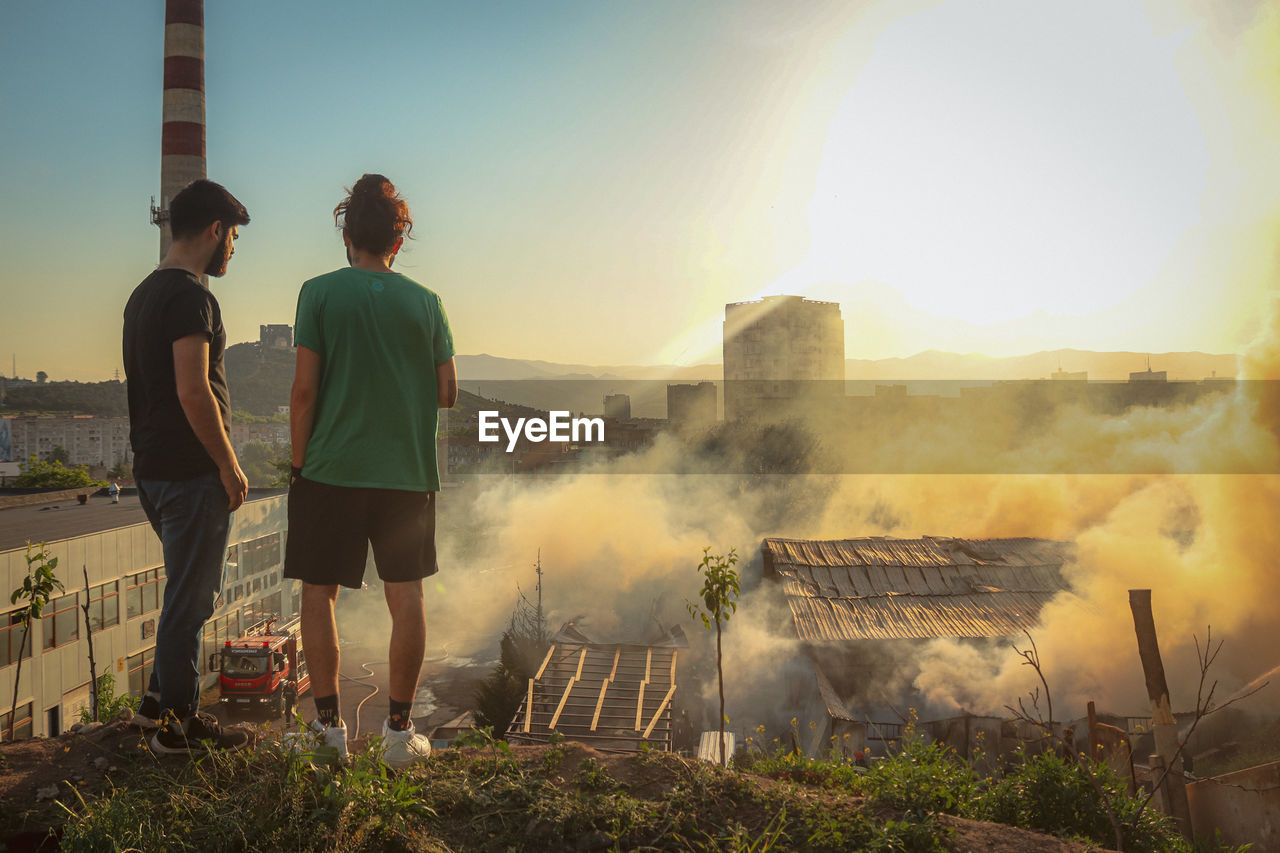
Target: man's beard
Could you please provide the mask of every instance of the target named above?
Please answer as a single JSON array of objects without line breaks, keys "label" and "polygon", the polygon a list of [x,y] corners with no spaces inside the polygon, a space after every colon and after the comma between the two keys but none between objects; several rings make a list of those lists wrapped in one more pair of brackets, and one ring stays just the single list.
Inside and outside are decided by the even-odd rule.
[{"label": "man's beard", "polygon": [[215,250],[204,271],[205,275],[219,277],[225,274],[228,265],[231,252],[231,239],[228,233]]}]

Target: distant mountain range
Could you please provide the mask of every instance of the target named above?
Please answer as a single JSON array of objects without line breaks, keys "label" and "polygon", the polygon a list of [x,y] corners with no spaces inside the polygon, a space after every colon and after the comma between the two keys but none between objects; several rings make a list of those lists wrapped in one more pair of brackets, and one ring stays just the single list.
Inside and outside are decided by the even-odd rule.
[{"label": "distant mountain range", "polygon": [[[633,416],[666,417],[666,383],[722,380],[722,365],[714,363],[691,366],[598,366],[503,358],[482,354],[457,356],[461,387],[484,398],[543,409],[559,408],[588,413],[601,413],[605,394],[629,394]],[[1100,352],[1066,349],[1005,358],[927,351],[905,358],[845,361],[848,382],[918,382],[914,393],[953,394],[954,388],[928,387],[929,382],[1047,379],[1060,368],[1067,373],[1086,372],[1090,381],[1126,380],[1129,373],[1146,370],[1148,353]],[[247,342],[228,347],[225,361],[234,409],[269,417],[288,402],[294,367],[294,350]],[[126,413],[125,390],[120,382],[87,383],[52,381],[43,384],[0,381],[0,400],[7,396],[6,415],[22,412],[68,412],[121,417]],[[1151,370],[1167,372],[1169,380],[1201,380],[1212,376],[1228,378],[1236,376],[1238,356],[1194,352],[1149,354]],[[872,393],[869,388],[850,393]]]},{"label": "distant mountain range", "polygon": [[[997,358],[978,354],[958,354],[931,350],[905,358],[846,360],[846,380],[997,380],[1048,379],[1058,369],[1071,373],[1087,372],[1089,380],[1127,380],[1129,373],[1146,370],[1149,356],[1152,371],[1166,371],[1170,380],[1198,380],[1214,376],[1235,377],[1239,356],[1193,352],[1162,353],[1102,352],[1064,349],[1019,356]],[[713,363],[693,366],[597,366],[504,358],[486,354],[457,356],[458,371],[463,380],[564,380],[568,379],[697,381],[722,379],[722,365]]]},{"label": "distant mountain range", "polygon": [[718,380],[722,378],[721,364],[706,364],[687,367],[667,365],[649,366],[596,366],[577,364],[562,364],[537,360],[510,359],[486,354],[474,355],[457,355],[456,360],[459,376],[467,380],[593,379],[605,380],[614,379],[643,380],[647,379],[681,381]]}]

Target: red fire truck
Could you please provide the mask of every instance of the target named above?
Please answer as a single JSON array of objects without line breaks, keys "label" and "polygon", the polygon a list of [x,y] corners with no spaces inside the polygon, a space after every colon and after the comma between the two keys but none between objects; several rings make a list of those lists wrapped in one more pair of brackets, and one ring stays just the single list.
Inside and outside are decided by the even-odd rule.
[{"label": "red fire truck", "polygon": [[299,619],[295,619],[276,627],[276,619],[270,619],[251,628],[240,637],[226,642],[220,653],[210,656],[210,670],[219,671],[220,701],[230,713],[264,709],[273,718],[290,713],[298,698],[311,688],[302,645]]}]

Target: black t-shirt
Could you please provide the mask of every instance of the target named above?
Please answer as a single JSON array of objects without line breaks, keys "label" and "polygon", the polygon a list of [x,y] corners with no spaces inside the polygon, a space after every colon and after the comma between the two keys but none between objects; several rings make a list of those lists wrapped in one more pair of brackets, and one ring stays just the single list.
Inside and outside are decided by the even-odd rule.
[{"label": "black t-shirt", "polygon": [[177,393],[172,343],[193,334],[205,334],[210,341],[208,382],[218,403],[225,431],[230,432],[230,403],[223,360],[226,338],[217,300],[195,275],[180,269],[164,269],[153,272],[136,287],[124,310],[123,355],[127,381],[131,443],[134,450],[134,477],[183,481],[218,468],[196,436],[183,411]]}]

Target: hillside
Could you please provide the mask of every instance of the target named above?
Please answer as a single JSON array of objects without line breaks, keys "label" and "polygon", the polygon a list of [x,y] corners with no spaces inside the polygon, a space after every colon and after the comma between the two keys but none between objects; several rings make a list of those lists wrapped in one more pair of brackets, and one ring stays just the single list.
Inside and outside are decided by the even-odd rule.
[{"label": "hillside", "polygon": [[239,754],[198,762],[150,753],[136,733],[119,721],[86,733],[0,745],[0,849],[65,848],[91,850],[200,850],[594,851],[643,849],[659,851],[880,850],[1021,853],[1074,853],[1087,847],[1016,828],[899,807],[854,786],[850,771],[825,773],[797,767],[753,772],[722,771],[706,763],[659,752],[608,755],[571,742],[547,746],[512,747],[478,737],[482,747],[437,750],[427,763],[400,774],[388,774],[362,740],[353,744],[353,764],[341,772],[288,757],[269,741]]},{"label": "hillside", "polygon": [[127,397],[124,383],[112,380],[101,382],[52,381],[40,384],[8,385],[5,390],[5,407],[1,409],[5,414],[32,413],[64,413],[87,414],[102,417],[123,417],[128,415]]},{"label": "hillside", "polygon": [[246,342],[227,347],[225,359],[227,379],[233,409],[245,411],[258,416],[268,416],[276,414],[279,406],[288,406],[295,365],[295,351],[291,348],[262,347],[258,342]]}]

